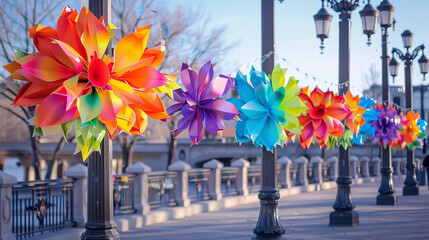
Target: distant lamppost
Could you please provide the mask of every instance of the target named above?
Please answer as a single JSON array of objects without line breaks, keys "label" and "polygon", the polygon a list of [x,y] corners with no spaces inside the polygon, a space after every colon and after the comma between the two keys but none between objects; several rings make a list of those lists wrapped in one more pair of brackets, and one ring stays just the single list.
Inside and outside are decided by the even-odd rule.
[{"label": "distant lamppost", "polygon": [[[428,72],[429,66],[429,59],[424,55],[422,55],[422,56],[418,61],[420,68],[420,70],[423,75],[423,81],[425,81],[425,76]],[[420,98],[421,106],[421,119],[425,120],[424,98],[424,94],[428,87],[428,85],[425,86],[423,82],[422,81],[421,88],[421,100]],[[427,146],[426,139],[423,139],[423,154],[426,155]]]},{"label": "distant lamppost", "polygon": [[[420,70],[422,74],[426,74],[428,71],[428,61],[426,57],[423,52],[425,48],[423,44],[417,47],[411,52],[408,50],[411,48],[413,39],[413,34],[410,30],[405,30],[401,35],[402,37],[403,45],[406,49],[406,53],[404,54],[397,48],[392,48],[392,52],[393,62],[395,54],[403,61],[405,62],[405,82],[406,110],[413,111],[413,98],[412,75],[412,64],[413,60],[417,57],[420,51],[423,53],[419,61]],[[403,195],[419,195],[419,191],[415,175],[414,151],[407,150],[407,160],[406,167],[407,171],[406,178],[404,182],[405,186],[403,188]],[[390,67],[392,71],[392,75],[397,75],[399,63],[391,63],[389,67]]]},{"label": "distant lamppost", "polygon": [[[336,210],[330,213],[330,226],[359,226],[359,214],[353,210],[355,207],[351,199],[351,191],[350,187],[352,182],[350,164],[350,147],[346,151],[341,145],[339,148],[339,162],[338,167],[339,171],[339,175],[336,180],[338,188],[335,202],[333,208]],[[326,0],[332,9],[340,14],[339,31],[339,94],[343,95],[347,92],[350,75],[350,24],[351,12],[357,8],[360,0]],[[324,7],[324,0],[322,0],[322,8],[314,17],[316,28],[317,37],[321,39],[321,49],[323,50],[324,47],[323,40],[329,36],[329,29],[332,16],[328,13]],[[370,35],[374,33],[378,15],[378,11],[368,2],[361,12],[362,23],[364,32],[368,37],[368,44],[370,41]]]},{"label": "distant lamppost", "polygon": [[[388,66],[389,64],[388,49],[388,29],[393,23],[393,13],[396,7],[390,3],[389,0],[383,0],[377,8],[380,12],[380,23],[382,38],[382,98],[383,104],[387,105],[390,100],[389,74],[389,70]],[[395,190],[393,186],[392,174],[393,172],[391,156],[391,147],[387,145],[386,149],[381,147],[382,166],[380,170],[382,176],[379,189],[378,190],[379,194],[376,199],[376,205],[396,205],[397,199],[394,194]],[[397,60],[393,59],[391,63]],[[396,63],[396,65],[400,63]]]}]

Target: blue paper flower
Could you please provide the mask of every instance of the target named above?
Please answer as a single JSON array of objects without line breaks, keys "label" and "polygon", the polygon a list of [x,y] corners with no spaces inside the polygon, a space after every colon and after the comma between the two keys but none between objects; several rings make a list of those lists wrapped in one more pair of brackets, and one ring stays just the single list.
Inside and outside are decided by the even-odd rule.
[{"label": "blue paper flower", "polygon": [[281,125],[282,124],[287,124],[284,111],[279,109],[281,103],[285,96],[285,87],[281,86],[274,91],[271,81],[267,77],[265,73],[257,71],[252,67],[250,74],[250,85],[247,80],[247,76],[238,71],[235,82],[237,88],[240,99],[230,99],[240,113],[239,117],[241,121],[236,124],[236,141],[241,142],[247,142],[252,141],[256,147],[263,146],[271,152],[276,145],[283,146],[288,139]]},{"label": "blue paper flower", "polygon": [[359,105],[360,106],[366,109],[367,109],[364,114],[363,117],[365,120],[365,124],[361,127],[359,132],[357,136],[354,136],[352,140],[353,144],[362,145],[366,141],[366,137],[374,137],[375,132],[375,128],[371,124],[372,121],[378,120],[378,119],[377,115],[380,113],[375,110],[371,108],[374,103],[374,101],[370,98],[366,96],[366,97],[361,98]]}]

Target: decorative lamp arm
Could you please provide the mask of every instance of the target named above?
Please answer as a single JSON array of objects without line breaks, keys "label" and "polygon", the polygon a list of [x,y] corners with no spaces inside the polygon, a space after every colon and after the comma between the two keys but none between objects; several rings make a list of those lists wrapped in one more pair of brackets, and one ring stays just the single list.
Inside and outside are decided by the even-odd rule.
[{"label": "decorative lamp arm", "polygon": [[420,50],[421,52],[422,50],[422,54],[425,48],[424,44],[422,44],[420,45],[413,50],[412,55],[412,59],[416,58]]},{"label": "decorative lamp arm", "polygon": [[392,59],[395,55],[395,52],[399,58],[399,59],[404,60],[405,58],[404,54],[400,50],[396,48],[392,48]]}]

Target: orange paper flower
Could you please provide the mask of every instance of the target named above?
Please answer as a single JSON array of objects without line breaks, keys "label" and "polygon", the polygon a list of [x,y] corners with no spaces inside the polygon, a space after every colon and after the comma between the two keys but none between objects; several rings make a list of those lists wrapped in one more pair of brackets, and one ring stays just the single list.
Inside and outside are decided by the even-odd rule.
[{"label": "orange paper flower", "polygon": [[351,90],[348,90],[345,96],[345,100],[347,105],[348,105],[350,111],[348,115],[346,116],[345,121],[346,126],[353,131],[354,134],[357,135],[361,126],[365,125],[365,119],[362,117],[366,110],[366,109],[360,106],[359,107],[360,99],[359,95],[353,97],[350,91]]},{"label": "orange paper flower", "polygon": [[156,93],[164,90],[171,76],[166,76],[155,69],[161,63],[164,53],[164,47],[147,48],[147,43],[150,31],[150,26],[137,28],[135,32],[127,35],[117,43],[114,49],[114,58],[107,51],[109,42],[113,40],[113,25],[105,26],[103,18],[97,19],[89,10],[84,7],[79,14],[67,5],[58,20],[56,30],[50,27],[38,26],[29,29],[30,35],[38,52],[32,54],[28,54],[18,51],[18,59],[3,67],[11,73],[10,78],[27,81],[16,96],[13,106],[37,106],[33,122],[37,128],[35,134],[45,135],[55,130],[63,129],[65,136],[73,121],[76,137],[77,151],[81,150],[84,160],[92,151],[97,150],[106,129],[111,139],[121,131],[134,135],[143,134],[147,125],[147,116],[157,119],[164,119],[169,117],[162,102]]}]

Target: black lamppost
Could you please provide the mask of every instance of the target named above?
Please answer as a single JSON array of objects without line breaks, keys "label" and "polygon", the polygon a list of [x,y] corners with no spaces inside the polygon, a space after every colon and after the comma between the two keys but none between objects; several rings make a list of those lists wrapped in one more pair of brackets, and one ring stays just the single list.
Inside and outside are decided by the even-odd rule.
[{"label": "black lamppost", "polygon": [[[420,68],[421,72],[423,75],[423,81],[425,81],[425,76],[428,72],[429,64],[429,59],[424,55],[422,55],[422,56],[418,61]],[[421,88],[421,100],[420,98],[421,106],[421,113],[420,115],[423,120],[425,119],[424,100],[424,94],[428,87],[428,85],[425,86],[422,81]],[[423,139],[423,154],[426,155],[426,148],[427,146],[426,139]]]},{"label": "black lamppost", "polygon": [[[89,161],[88,168],[88,197],[87,206],[88,218],[85,224],[85,232],[82,232],[81,239],[119,239],[119,234],[116,230],[117,226],[113,218],[113,194],[112,171],[112,143],[108,136],[106,136],[100,146],[101,150],[100,152],[94,151],[89,157],[87,161]],[[109,22],[111,7],[111,0],[88,0],[88,8],[97,18],[104,17],[105,21]],[[107,51],[111,52],[111,47],[109,44]]]},{"label": "black lamppost", "polygon": [[[414,49],[411,53],[409,50],[412,45],[413,37],[413,33],[408,30],[406,30],[401,34],[402,38],[403,44],[406,49],[406,53],[404,54],[397,48],[392,48],[392,54],[393,60],[395,54],[403,61],[405,62],[405,82],[406,110],[413,111],[413,98],[412,75],[412,64],[413,60],[417,57],[420,51],[422,51],[422,55],[419,62],[420,69],[422,73],[427,73],[428,62],[423,52],[425,48],[423,44]],[[415,174],[414,151],[407,150],[407,160],[406,167],[407,171],[406,178],[404,182],[405,186],[403,188],[403,195],[419,195],[419,190],[416,179]],[[392,76],[397,75],[399,63],[391,63],[390,67],[392,70]]]},{"label": "black lamppost", "polygon": [[[257,224],[253,231],[257,236],[251,239],[277,239],[285,233],[285,229],[280,224],[278,212],[278,201],[280,197],[280,194],[277,188],[277,163],[276,148],[273,149],[273,153],[269,151],[263,146],[262,155],[262,187],[257,197],[260,199],[260,210]],[[274,14],[275,0],[261,0],[261,55],[266,56],[267,54],[274,53]],[[271,73],[274,67],[274,57],[270,56],[263,61],[262,66],[262,71],[266,73]]]},{"label": "black lamppost", "polygon": [[[389,0],[383,0],[377,8],[380,12],[380,23],[382,38],[382,98],[383,104],[387,105],[390,101],[389,70],[388,66],[389,62],[389,58],[387,54],[388,48],[388,29],[393,23],[393,13],[396,7],[390,3]],[[380,170],[382,176],[379,189],[378,190],[379,194],[376,199],[376,205],[396,205],[397,201],[397,198],[394,194],[395,190],[393,186],[392,174],[393,172],[391,157],[391,147],[389,146],[385,148],[381,148],[382,166]]]},{"label": "black lamppost", "polygon": [[[359,214],[352,209],[356,208],[352,202],[350,188],[352,181],[350,174],[350,147],[346,151],[341,145],[339,148],[339,162],[338,167],[339,171],[339,175],[336,180],[338,188],[335,202],[333,208],[336,210],[330,213],[330,226],[359,226]],[[327,0],[333,10],[340,14],[339,31],[339,94],[345,94],[348,89],[348,85],[350,77],[350,24],[351,12],[357,8],[360,0]],[[329,23],[332,18],[324,8],[324,0],[322,0],[322,9],[314,17],[316,26],[317,36],[321,39],[323,47],[323,40],[329,36]],[[378,13],[368,1],[362,12],[362,21],[365,34],[369,36],[375,32],[375,26],[377,21]]]}]

